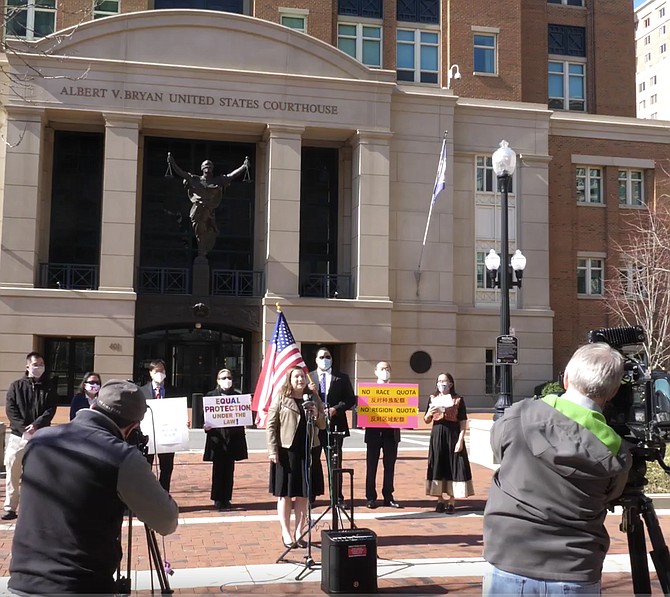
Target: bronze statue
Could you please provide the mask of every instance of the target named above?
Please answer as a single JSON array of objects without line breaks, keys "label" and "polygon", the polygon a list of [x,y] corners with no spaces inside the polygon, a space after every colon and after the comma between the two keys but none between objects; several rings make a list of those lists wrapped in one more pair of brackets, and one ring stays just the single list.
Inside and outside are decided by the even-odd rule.
[{"label": "bronze statue", "polygon": [[189,214],[195,236],[198,243],[198,257],[205,257],[214,247],[219,230],[216,224],[215,211],[222,201],[224,189],[230,185],[233,179],[243,172],[248,176],[249,166],[249,160],[247,156],[242,165],[228,174],[213,176],[214,165],[211,160],[206,160],[201,164],[202,176],[194,175],[185,171],[179,167],[170,153],[167,154],[168,172],[172,168],[177,174],[183,178],[183,183],[187,190],[192,206]]}]

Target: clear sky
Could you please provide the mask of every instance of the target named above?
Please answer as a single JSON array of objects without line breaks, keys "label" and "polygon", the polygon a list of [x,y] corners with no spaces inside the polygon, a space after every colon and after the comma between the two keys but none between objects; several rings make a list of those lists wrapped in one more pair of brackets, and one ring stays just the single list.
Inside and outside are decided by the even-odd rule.
[{"label": "clear sky", "polygon": [[644,2],[644,0],[634,0],[634,7],[636,8]]}]

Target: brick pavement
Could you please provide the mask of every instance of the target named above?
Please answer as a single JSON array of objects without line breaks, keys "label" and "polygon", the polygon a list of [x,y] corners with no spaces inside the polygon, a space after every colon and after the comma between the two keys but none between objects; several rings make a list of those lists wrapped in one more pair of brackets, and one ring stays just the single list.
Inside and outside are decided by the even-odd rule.
[{"label": "brick pavement", "polygon": [[[230,583],[223,578],[220,586],[198,586],[198,570],[235,566],[266,566],[269,571],[283,550],[274,500],[267,490],[268,462],[265,454],[256,453],[237,465],[233,502],[238,505],[235,510],[223,513],[215,511],[209,498],[210,464],[202,462],[200,453],[177,454],[173,482],[173,494],[180,506],[182,520],[176,533],[158,542],[176,573],[171,579],[173,586],[190,571],[194,580],[188,587],[175,589],[177,594],[284,595],[322,595],[319,584],[309,574],[303,581],[295,582],[295,568],[284,575],[282,580],[271,577],[255,584]],[[456,515],[450,516],[433,512],[434,500],[423,495],[427,449],[412,449],[400,451],[396,471],[396,499],[405,506],[404,511],[381,507],[371,512],[364,507],[365,452],[344,452],[345,466],[354,467],[355,516],[359,527],[372,529],[378,536],[379,574],[389,561],[415,562],[431,558],[464,559],[464,571],[468,559],[479,561],[482,554],[482,512],[493,472],[479,465],[472,465],[476,495],[457,504]],[[394,594],[480,594],[482,576],[442,576],[433,574],[425,577],[379,579],[380,592]],[[605,595],[633,594],[629,573],[605,573],[603,586]],[[7,577],[13,525],[0,525],[0,577]],[[140,528],[136,523],[133,544],[133,569],[146,570],[148,566],[146,542]],[[619,516],[609,516],[607,525],[612,539],[611,554],[627,554],[626,536],[618,530]],[[321,530],[330,528],[331,517],[327,514],[315,529],[312,556],[320,562],[319,538]],[[670,538],[670,516],[660,516],[664,535]],[[314,513],[317,517],[326,508],[326,500],[321,498]],[[301,561],[307,550],[295,550],[289,555]],[[654,582],[654,594],[660,594],[660,587]]]}]

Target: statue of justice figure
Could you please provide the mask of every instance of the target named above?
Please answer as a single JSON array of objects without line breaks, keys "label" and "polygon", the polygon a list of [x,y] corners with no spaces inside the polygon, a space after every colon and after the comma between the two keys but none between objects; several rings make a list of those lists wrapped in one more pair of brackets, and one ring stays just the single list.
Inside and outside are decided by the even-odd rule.
[{"label": "statue of justice figure", "polygon": [[243,173],[245,174],[245,179],[249,179],[249,160],[247,156],[242,165],[228,174],[213,176],[214,166],[212,161],[206,160],[201,164],[202,175],[198,176],[185,171],[179,167],[170,153],[167,153],[168,173],[173,169],[182,179],[192,205],[189,216],[198,245],[198,257],[205,257],[214,247],[219,231],[216,222],[215,211],[222,201],[224,191],[236,177]]}]

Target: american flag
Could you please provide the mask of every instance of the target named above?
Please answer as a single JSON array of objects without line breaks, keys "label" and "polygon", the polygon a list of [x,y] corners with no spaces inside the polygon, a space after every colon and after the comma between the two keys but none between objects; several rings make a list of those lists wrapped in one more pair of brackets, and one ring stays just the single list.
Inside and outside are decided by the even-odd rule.
[{"label": "american flag", "polygon": [[307,368],[283,313],[279,312],[273,335],[267,350],[260,375],[253,395],[252,410],[257,411],[256,421],[257,427],[264,427],[271,400],[278,390],[288,370],[293,367],[302,367],[307,374]]}]

